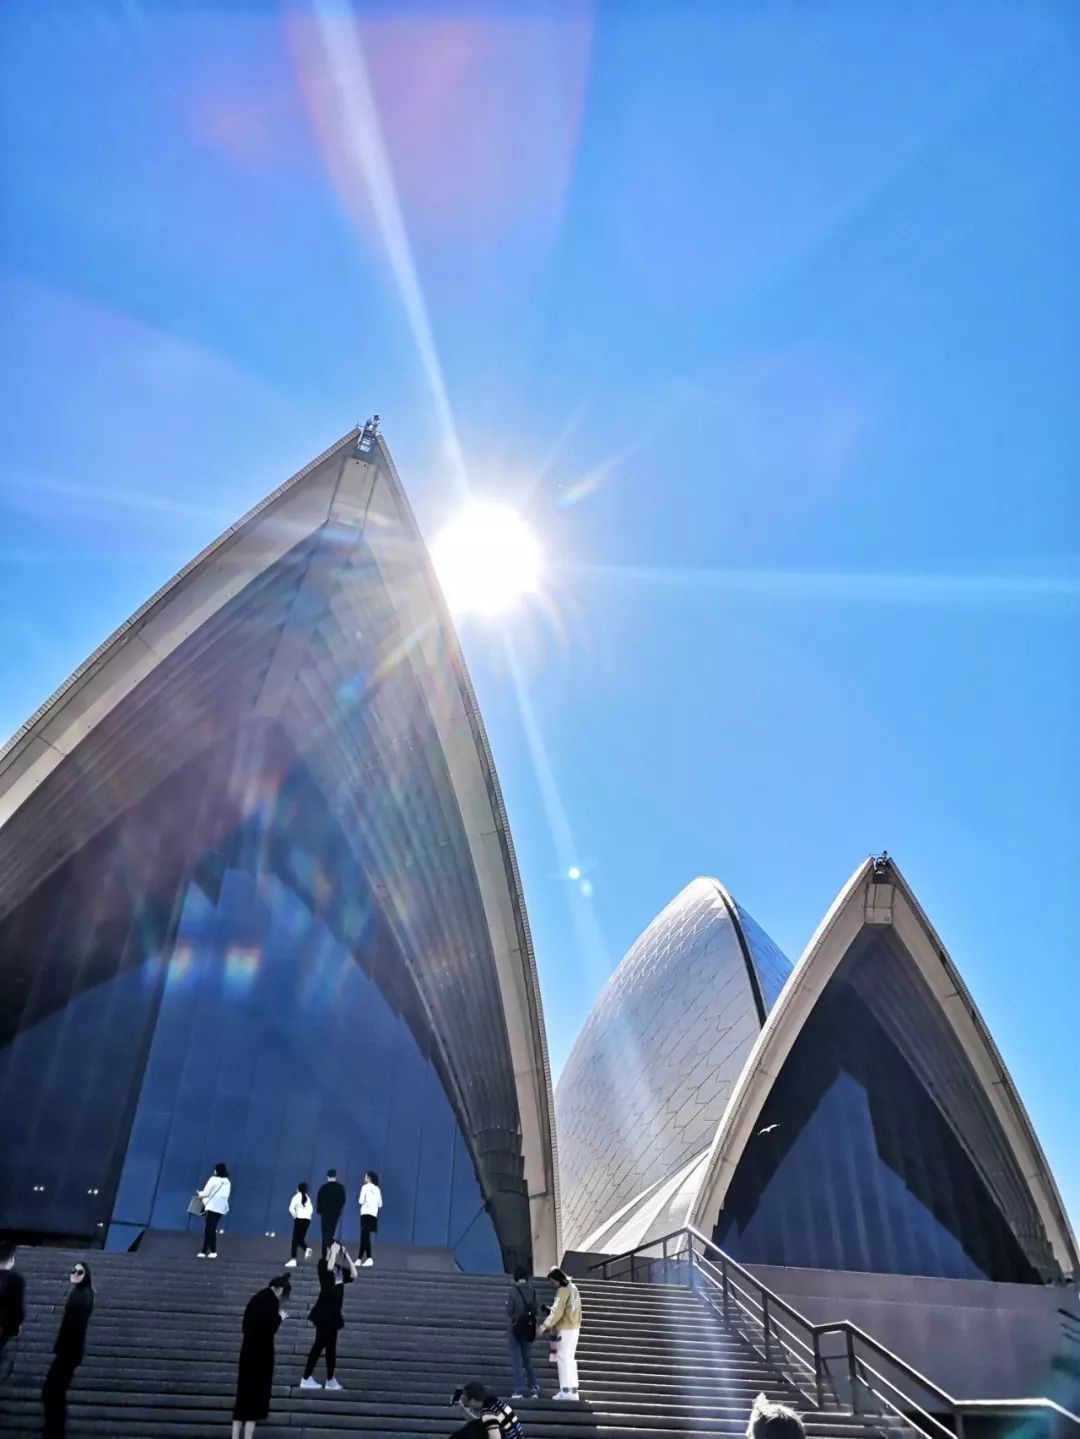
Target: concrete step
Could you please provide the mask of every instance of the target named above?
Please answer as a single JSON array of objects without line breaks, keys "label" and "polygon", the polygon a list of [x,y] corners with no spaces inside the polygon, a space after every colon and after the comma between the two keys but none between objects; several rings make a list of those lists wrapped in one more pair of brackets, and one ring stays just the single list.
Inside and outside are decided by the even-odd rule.
[{"label": "concrete step", "polygon": [[[475,1376],[507,1395],[511,1387],[504,1307],[507,1279],[413,1270],[362,1270],[346,1297],[346,1327],[339,1341],[338,1375],[345,1388],[342,1393],[302,1391],[296,1386],[314,1333],[305,1316],[318,1290],[312,1265],[291,1270],[290,1316],[278,1334],[271,1421],[259,1427],[259,1438],[324,1439],[350,1431],[370,1436],[444,1436],[462,1421],[448,1402],[453,1387]],[[264,1259],[239,1255],[210,1262],[166,1250],[153,1255],[88,1255],[98,1292],[86,1356],[70,1391],[70,1436],[110,1435],[117,1439],[220,1435],[231,1411],[243,1306],[274,1272]],[[685,1287],[616,1284],[593,1280],[581,1284],[585,1320],[578,1351],[583,1401],[567,1405],[550,1399],[558,1382],[542,1335],[533,1350],[545,1400],[517,1402],[528,1432],[540,1439],[665,1439],[742,1439],[752,1397],[761,1391],[807,1411],[803,1400]],[[41,1425],[38,1392],[61,1313],[73,1252],[44,1249],[19,1253],[31,1311],[20,1342],[17,1368],[0,1425],[7,1432],[32,1432]],[[840,1414],[808,1414],[810,1439],[867,1439],[876,1428]],[[550,1285],[538,1284],[542,1303],[550,1300]]]}]

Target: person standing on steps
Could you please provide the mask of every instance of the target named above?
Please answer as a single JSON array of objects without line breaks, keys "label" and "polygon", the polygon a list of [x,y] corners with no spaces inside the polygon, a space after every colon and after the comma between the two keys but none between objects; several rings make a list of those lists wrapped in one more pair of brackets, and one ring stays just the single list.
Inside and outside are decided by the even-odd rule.
[{"label": "person standing on steps", "polygon": [[321,1185],[316,1197],[316,1212],[320,1215],[321,1229],[321,1256],[324,1260],[335,1237],[346,1200],[346,1192],[343,1184],[338,1180],[336,1168],[330,1168],[327,1172],[326,1181]]},{"label": "person standing on steps", "polygon": [[513,1282],[507,1295],[506,1310],[508,1321],[508,1343],[514,1379],[513,1399],[524,1398],[527,1390],[530,1399],[540,1398],[539,1384],[532,1364],[531,1353],[537,1330],[538,1301],[536,1291],[525,1268],[519,1265],[514,1271]]},{"label": "person standing on steps", "polygon": [[10,1377],[15,1358],[16,1342],[25,1318],[25,1283],[23,1277],[15,1268],[16,1246],[8,1241],[0,1241],[0,1393]]},{"label": "person standing on steps", "polygon": [[76,1369],[84,1358],[86,1333],[94,1305],[94,1294],[89,1267],[84,1261],[75,1261],[70,1273],[70,1287],[53,1351],[53,1359],[43,1384],[41,1397],[44,1411],[43,1439],[63,1439],[66,1433],[67,1393]]},{"label": "person standing on steps", "polygon": [[579,1380],[576,1355],[582,1320],[582,1309],[580,1295],[576,1286],[561,1268],[552,1268],[547,1276],[556,1286],[554,1303],[538,1332],[557,1334],[556,1357],[560,1388],[553,1398],[557,1400],[577,1400]]},{"label": "person standing on steps", "polygon": [[204,1235],[203,1246],[197,1258],[217,1259],[216,1240],[217,1230],[221,1219],[229,1210],[229,1200],[231,1192],[231,1181],[225,1163],[218,1163],[206,1184],[197,1194],[204,1204]]},{"label": "person standing on steps", "polygon": [[309,1313],[309,1320],[316,1328],[315,1340],[309,1353],[300,1387],[304,1389],[318,1389],[323,1388],[313,1376],[320,1355],[325,1351],[327,1380],[325,1389],[339,1391],[343,1387],[335,1377],[337,1340],[339,1332],[344,1326],[343,1310],[344,1286],[356,1279],[357,1267],[344,1246],[336,1241],[331,1244],[326,1258],[321,1258],[318,1263],[319,1295]]},{"label": "person standing on steps", "polygon": [[275,1338],[278,1328],[289,1313],[281,1307],[291,1294],[291,1280],[283,1274],[273,1278],[247,1302],[242,1323],[242,1344],[239,1358],[236,1395],[233,1412],[232,1439],[253,1439],[256,1423],[268,1418],[272,1389],[275,1358]]},{"label": "person standing on steps", "polygon": [[359,1257],[362,1267],[369,1267],[373,1265],[371,1237],[377,1230],[379,1213],[383,1202],[377,1172],[368,1169],[365,1174],[359,1196],[360,1212],[360,1234]]},{"label": "person standing on steps", "polygon": [[306,1259],[310,1258],[311,1250],[306,1244],[307,1234],[313,1213],[313,1206],[309,1195],[307,1181],[300,1181],[289,1206],[289,1212],[293,1219],[293,1226],[291,1246],[291,1255],[285,1267],[292,1268],[297,1266],[297,1255],[302,1248]]}]

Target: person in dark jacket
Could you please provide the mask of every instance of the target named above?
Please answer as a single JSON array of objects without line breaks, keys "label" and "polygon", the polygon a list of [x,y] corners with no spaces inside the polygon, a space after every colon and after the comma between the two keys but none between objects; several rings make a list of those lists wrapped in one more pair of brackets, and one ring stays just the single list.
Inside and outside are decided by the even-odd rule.
[{"label": "person in dark jacket", "polygon": [[507,1295],[506,1308],[508,1323],[508,1344],[514,1378],[514,1390],[510,1398],[521,1399],[528,1392],[530,1398],[540,1398],[539,1384],[531,1360],[532,1344],[536,1337],[538,1302],[536,1291],[525,1268],[519,1265],[514,1271],[514,1281]]},{"label": "person in dark jacket", "polygon": [[336,1168],[329,1168],[326,1180],[320,1187],[316,1197],[316,1211],[320,1217],[322,1241],[321,1248],[321,1257],[325,1259],[331,1244],[337,1237],[336,1233],[345,1204],[346,1194],[344,1185],[338,1180]]},{"label": "person in dark jacket", "polygon": [[300,1387],[304,1389],[318,1389],[323,1387],[312,1377],[320,1355],[325,1351],[327,1382],[325,1387],[329,1390],[341,1390],[342,1386],[335,1378],[337,1337],[344,1325],[343,1310],[344,1286],[356,1279],[357,1266],[342,1244],[335,1242],[330,1245],[327,1257],[319,1260],[317,1268],[320,1292],[308,1316],[316,1330],[315,1339],[309,1354]]},{"label": "person in dark jacket", "polygon": [[0,1387],[5,1384],[14,1365],[15,1343],[25,1319],[25,1283],[23,1277],[15,1268],[16,1246],[8,1241],[0,1241]]},{"label": "person in dark jacket", "polygon": [[290,1278],[283,1274],[273,1278],[249,1300],[243,1316],[242,1329],[243,1337],[239,1360],[235,1403],[233,1413],[232,1439],[252,1439],[256,1423],[268,1417],[275,1363],[275,1337],[282,1320],[288,1316],[281,1303],[289,1298],[291,1290]]},{"label": "person in dark jacket", "polygon": [[478,1381],[473,1381],[454,1391],[451,1402],[458,1405],[468,1417],[468,1422],[452,1433],[449,1439],[524,1439],[525,1430],[512,1406]]},{"label": "person in dark jacket", "polygon": [[54,1356],[42,1388],[42,1400],[44,1412],[43,1439],[62,1439],[66,1432],[67,1392],[75,1372],[84,1357],[86,1332],[94,1305],[94,1294],[89,1267],[84,1261],[75,1261],[70,1274],[70,1288],[53,1351]]}]

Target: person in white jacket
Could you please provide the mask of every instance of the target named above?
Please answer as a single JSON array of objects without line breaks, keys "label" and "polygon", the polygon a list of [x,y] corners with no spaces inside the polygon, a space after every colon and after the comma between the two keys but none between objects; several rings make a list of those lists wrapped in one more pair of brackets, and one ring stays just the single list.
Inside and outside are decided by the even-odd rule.
[{"label": "person in white jacket", "polygon": [[203,1201],[205,1218],[203,1246],[198,1258],[216,1259],[217,1255],[216,1248],[216,1239],[217,1229],[221,1219],[229,1210],[229,1201],[231,1190],[231,1182],[226,1165],[219,1162],[205,1185],[199,1192],[199,1198]]},{"label": "person in white jacket", "polygon": [[377,1172],[369,1170],[365,1174],[359,1196],[360,1212],[360,1233],[359,1256],[361,1267],[369,1267],[373,1265],[371,1237],[378,1227],[378,1216],[383,1202]]},{"label": "person in white jacket", "polygon": [[306,1244],[307,1233],[313,1214],[313,1203],[309,1196],[308,1182],[300,1181],[289,1205],[289,1212],[293,1220],[293,1227],[291,1247],[291,1256],[284,1267],[297,1267],[297,1253],[303,1248],[305,1260],[310,1258],[312,1250]]}]

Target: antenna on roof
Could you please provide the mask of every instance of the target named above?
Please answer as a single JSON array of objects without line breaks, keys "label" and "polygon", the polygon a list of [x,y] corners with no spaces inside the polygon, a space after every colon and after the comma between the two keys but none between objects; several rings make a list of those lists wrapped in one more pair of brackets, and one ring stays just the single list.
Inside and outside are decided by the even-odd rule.
[{"label": "antenna on roof", "polygon": [[357,454],[368,454],[374,448],[374,444],[379,432],[380,418],[379,414],[374,414],[364,425],[357,442],[356,450]]}]

